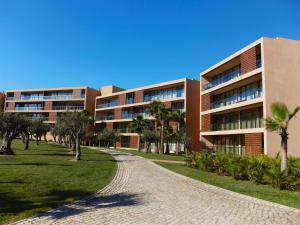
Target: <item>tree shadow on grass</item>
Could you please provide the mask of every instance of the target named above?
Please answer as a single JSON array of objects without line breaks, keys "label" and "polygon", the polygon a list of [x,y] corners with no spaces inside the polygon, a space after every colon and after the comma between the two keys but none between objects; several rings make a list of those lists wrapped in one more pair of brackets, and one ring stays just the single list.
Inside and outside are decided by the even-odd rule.
[{"label": "tree shadow on grass", "polygon": [[67,164],[63,164],[47,163],[43,163],[35,162],[33,163],[18,163],[16,164],[12,163],[8,163],[6,164],[0,163],[0,166],[4,166],[2,165],[9,166],[11,165],[16,166],[72,166]]}]

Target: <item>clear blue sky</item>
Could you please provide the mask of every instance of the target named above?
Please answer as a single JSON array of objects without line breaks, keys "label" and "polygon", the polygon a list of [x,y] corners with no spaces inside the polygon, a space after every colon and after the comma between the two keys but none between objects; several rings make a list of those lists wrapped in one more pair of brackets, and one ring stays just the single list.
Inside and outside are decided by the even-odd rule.
[{"label": "clear blue sky", "polygon": [[121,1],[107,0],[83,0],[79,1],[71,0],[0,0],[0,91],[9,89],[72,86],[88,86],[96,88],[112,84],[126,88],[130,88],[185,77],[199,79],[199,73],[234,52],[262,36],[273,37],[283,37],[300,40],[300,0],[294,0],[243,0],[230,1],[212,0],[208,1],[170,0],[125,0]]}]

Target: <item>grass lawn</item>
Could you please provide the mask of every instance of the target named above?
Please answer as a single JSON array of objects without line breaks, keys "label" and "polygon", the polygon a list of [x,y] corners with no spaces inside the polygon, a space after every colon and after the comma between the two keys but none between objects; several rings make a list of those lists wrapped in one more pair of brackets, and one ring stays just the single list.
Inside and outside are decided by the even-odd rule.
[{"label": "grass lawn", "polygon": [[135,155],[136,155],[149,159],[165,160],[178,161],[184,161],[184,156],[169,155],[162,155],[155,153],[151,153],[139,152],[136,150],[118,149],[116,150],[128,153]]},{"label": "grass lawn", "polygon": [[227,176],[219,176],[213,173],[207,172],[197,169],[188,167],[184,165],[179,164],[158,162],[156,163],[166,168],[175,172],[194,179],[216,186],[229,190],[250,196],[281,204],[296,208],[300,208],[300,192],[280,191],[282,190],[272,188],[271,186],[265,185],[257,185],[249,181],[239,181]]},{"label": "grass lawn", "polygon": [[0,224],[16,221],[56,207],[65,203],[70,202],[91,194],[101,189],[111,182],[117,168],[117,164],[111,156],[82,147],[82,160],[78,162],[74,161],[74,156],[69,154],[69,149],[58,145],[41,142],[38,147],[32,141],[30,144],[30,150],[23,150],[23,144],[19,141],[13,141],[13,149],[16,155],[12,156],[6,156],[0,155]]}]

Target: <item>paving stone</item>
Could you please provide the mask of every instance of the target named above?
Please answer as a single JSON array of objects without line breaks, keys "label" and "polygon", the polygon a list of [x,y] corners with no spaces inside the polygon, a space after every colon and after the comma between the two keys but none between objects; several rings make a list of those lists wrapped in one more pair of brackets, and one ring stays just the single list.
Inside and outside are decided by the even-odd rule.
[{"label": "paving stone", "polygon": [[151,225],[155,224],[170,225],[180,224],[211,225],[300,225],[300,210],[246,196],[209,185],[183,176],[172,172],[161,167],[148,160],[144,159],[140,157],[114,151],[107,152],[112,154],[118,162],[118,170],[111,184],[92,196],[70,204],[65,205],[54,210],[20,221],[14,224],[57,224],[61,225],[65,224],[80,225],[89,224],[93,225],[100,224],[122,225],[141,224]]}]

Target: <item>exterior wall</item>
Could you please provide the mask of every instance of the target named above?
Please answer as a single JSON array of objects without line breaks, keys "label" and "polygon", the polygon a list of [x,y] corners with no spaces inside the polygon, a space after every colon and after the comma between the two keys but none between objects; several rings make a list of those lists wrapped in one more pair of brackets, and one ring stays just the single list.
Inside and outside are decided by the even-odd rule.
[{"label": "exterior wall", "polygon": [[4,111],[5,99],[5,94],[4,93],[0,93],[0,112]]},{"label": "exterior wall", "polygon": [[130,148],[138,148],[138,137],[136,136],[130,136]]},{"label": "exterior wall", "polygon": [[95,110],[95,100],[98,95],[100,95],[100,92],[97,90],[89,88],[86,88],[85,106],[85,109],[93,116],[94,116]]},{"label": "exterior wall", "polygon": [[56,121],[57,119],[57,113],[55,112],[50,112],[49,115],[49,121]]},{"label": "exterior wall", "polygon": [[109,129],[113,129],[113,123],[111,122],[107,122],[106,124],[106,128]]},{"label": "exterior wall", "polygon": [[240,55],[241,69],[241,74],[244,74],[256,69],[256,49],[257,48],[253,47],[248,50],[244,52]]},{"label": "exterior wall", "polygon": [[143,90],[138,90],[140,91],[136,91],[135,94],[135,103],[139,103],[143,102]]},{"label": "exterior wall", "polygon": [[202,115],[201,118],[201,132],[203,132],[210,131],[211,123],[211,115],[209,114],[205,114],[207,115]]},{"label": "exterior wall", "polygon": [[192,149],[196,151],[200,150],[200,138],[199,134],[200,126],[200,116],[199,118],[200,112],[200,81],[188,80],[186,82],[186,96],[185,100],[186,104],[186,131],[187,137],[193,138],[192,139]]},{"label": "exterior wall", "polygon": [[[300,41],[289,40],[280,38],[276,39],[263,38],[262,62],[264,66],[263,86],[265,86],[265,96],[264,115],[265,117],[271,114],[270,107],[273,102],[282,102],[286,104],[291,111],[296,107],[300,105]],[[289,129],[288,154],[299,157],[300,155],[300,140],[299,136],[300,124],[300,114],[290,122]],[[266,132],[265,141],[266,152],[268,155],[275,156],[280,150],[280,136],[275,132]]]},{"label": "exterior wall", "polygon": [[205,111],[210,109],[211,99],[211,95],[212,94],[208,93],[201,96],[201,111]]},{"label": "exterior wall", "polygon": [[262,133],[248,133],[250,134],[245,134],[245,151],[247,155],[258,155],[263,153],[262,138]]},{"label": "exterior wall", "polygon": [[47,101],[46,103],[45,101],[44,108],[46,110],[52,110],[52,108],[53,102],[51,101]]},{"label": "exterior wall", "polygon": [[73,92],[73,98],[77,99],[81,98],[81,95],[82,89],[74,89]]},{"label": "exterior wall", "polygon": [[122,94],[120,95],[119,96],[119,104],[121,105],[125,105],[126,103],[126,94]]}]

